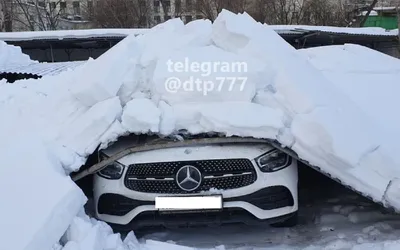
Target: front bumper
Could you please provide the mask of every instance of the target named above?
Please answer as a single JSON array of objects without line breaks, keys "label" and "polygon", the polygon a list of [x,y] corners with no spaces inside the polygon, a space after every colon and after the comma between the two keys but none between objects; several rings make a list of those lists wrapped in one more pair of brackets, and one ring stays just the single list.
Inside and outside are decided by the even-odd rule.
[{"label": "front bumper", "polygon": [[298,212],[294,212],[276,217],[262,220],[257,218],[246,210],[239,208],[224,208],[224,210],[217,212],[198,212],[177,214],[171,213],[162,214],[156,211],[149,211],[141,213],[128,224],[124,225],[109,223],[112,228],[118,232],[127,232],[133,230],[138,230],[146,228],[156,228],[160,227],[171,228],[178,228],[203,227],[201,226],[214,227],[226,224],[243,224],[252,226],[264,223],[273,224],[282,222],[296,215]]},{"label": "front bumper", "polygon": [[[121,189],[111,187],[104,189],[105,193],[99,194],[95,191],[96,210],[96,214],[99,219],[109,223],[119,230],[129,230],[138,229],[142,227],[163,226],[169,227],[199,225],[205,224],[210,225],[217,224],[215,225],[234,223],[254,224],[261,222],[275,223],[285,220],[298,210],[297,195],[297,179],[293,180],[297,174],[297,167],[292,166],[283,170],[281,174],[274,173],[268,175],[272,178],[268,178],[270,186],[265,185],[261,178],[254,184],[244,188],[222,192],[224,209],[221,211],[193,211],[182,213],[170,213],[168,214],[160,212],[155,208],[155,198],[158,194],[146,194],[140,193],[137,197],[131,189],[121,193]],[[98,180],[96,186],[102,184],[101,178],[97,178]],[[274,179],[271,175],[277,175]],[[263,183],[264,187],[259,186]]]},{"label": "front bumper", "polygon": [[[127,224],[123,225],[112,223],[114,228],[120,231],[133,230],[145,227],[161,226],[170,227],[201,225],[217,225],[235,223],[242,223],[251,225],[261,222],[259,221],[273,223],[282,221],[290,217],[296,210],[294,209],[295,201],[289,189],[283,186],[272,186],[260,190],[254,193],[248,195],[229,198],[224,198],[224,209],[221,211],[196,211],[174,212],[160,212],[152,210],[143,211],[136,216]],[[155,201],[142,201],[131,199],[121,195],[107,193],[101,195],[97,205],[97,211],[100,216],[125,216],[135,209],[154,207]],[[275,212],[282,209],[289,211],[281,215],[266,219],[259,219],[247,210],[253,211],[260,210]],[[290,210],[286,209],[293,208]]]}]

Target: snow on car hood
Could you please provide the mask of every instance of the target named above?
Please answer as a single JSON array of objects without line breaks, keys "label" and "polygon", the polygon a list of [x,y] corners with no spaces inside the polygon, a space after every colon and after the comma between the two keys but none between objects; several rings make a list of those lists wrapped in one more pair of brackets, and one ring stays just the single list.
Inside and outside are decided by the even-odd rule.
[{"label": "snow on car hood", "polygon": [[[104,148],[119,137],[130,133],[139,134],[149,133],[163,135],[170,135],[183,130],[192,134],[215,132],[232,135],[274,139],[295,151],[301,158],[349,186],[378,202],[400,209],[399,185],[397,179],[400,175],[400,164],[395,137],[383,130],[382,123],[366,111],[365,107],[333,82],[323,73],[312,65],[307,58],[288,44],[269,27],[256,22],[247,14],[233,14],[224,10],[212,25],[210,21],[198,20],[185,25],[178,19],[173,19],[152,29],[142,36],[129,36],[96,60],[90,61],[73,72],[65,72],[57,76],[49,76],[39,80],[23,80],[11,85],[0,84],[0,138],[9,150],[0,152],[4,166],[12,166],[18,162],[18,167],[3,167],[0,181],[7,191],[7,183],[18,183],[19,175],[25,175],[24,168],[31,169],[35,168],[46,169],[47,178],[58,177],[79,169],[86,157],[100,145]],[[49,182],[50,188],[43,188],[38,192],[29,185],[47,185],[26,177],[24,185],[14,185],[13,191],[21,194],[17,200],[5,195],[4,203],[14,205],[3,208],[0,219],[8,225],[17,225],[10,214],[17,214],[19,221],[35,224],[25,230],[23,238],[18,235],[19,247],[14,247],[13,229],[1,233],[0,240],[6,249],[45,249],[56,240],[62,230],[71,222],[70,218],[77,213],[76,206],[66,209],[55,195],[59,187]],[[65,213],[63,219],[55,220],[50,217],[40,216],[34,221],[29,213],[24,212],[25,203],[21,196],[48,198],[48,207],[54,214]],[[74,204],[83,205],[82,194],[73,189],[73,182],[69,180],[64,186],[63,192],[76,200]],[[25,164],[17,161],[18,157],[7,152],[14,148],[16,152],[23,137],[28,148],[20,152],[25,158]],[[28,204],[36,213],[40,213],[41,202]],[[101,249],[100,243],[95,243],[96,235],[91,238],[97,249]],[[198,85],[197,77],[203,81]],[[172,72],[168,65],[174,65]],[[20,140],[12,140],[19,135]],[[43,237],[49,232],[51,237]],[[38,237],[42,240],[31,241]]]}]

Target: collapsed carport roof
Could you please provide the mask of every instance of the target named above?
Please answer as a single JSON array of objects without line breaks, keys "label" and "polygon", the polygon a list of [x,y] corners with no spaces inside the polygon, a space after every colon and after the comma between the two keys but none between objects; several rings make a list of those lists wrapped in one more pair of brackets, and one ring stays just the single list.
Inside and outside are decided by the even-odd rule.
[{"label": "collapsed carport roof", "polygon": [[42,31],[19,32],[5,33],[7,32],[0,33],[0,39],[10,44],[19,46],[24,49],[42,49],[51,47],[52,49],[63,48],[104,48],[111,47],[129,35],[138,35],[143,34],[149,30],[147,29],[90,29],[86,30],[74,30]]},{"label": "collapsed carport roof", "polygon": [[[91,29],[87,30],[44,31],[26,32],[16,32],[8,33],[6,32],[0,33],[0,39],[8,43],[22,47],[24,49],[63,48],[107,48],[111,47],[129,35],[139,35],[147,33],[150,29]],[[270,25],[278,34],[288,42],[303,47],[318,45],[323,45],[353,43],[360,44],[380,42],[390,42],[398,40],[398,30],[386,30],[382,28],[355,28],[339,27],[317,26],[293,25]]]},{"label": "collapsed carport roof", "polygon": [[0,68],[0,79],[5,79],[9,82],[13,82],[17,80],[33,78],[36,79],[40,78],[44,76],[52,76],[57,75],[63,72],[68,70],[72,70],[85,63],[85,61],[76,61],[72,62],[68,62],[46,63],[37,63],[37,62],[29,64],[21,65],[14,65],[6,67]]}]

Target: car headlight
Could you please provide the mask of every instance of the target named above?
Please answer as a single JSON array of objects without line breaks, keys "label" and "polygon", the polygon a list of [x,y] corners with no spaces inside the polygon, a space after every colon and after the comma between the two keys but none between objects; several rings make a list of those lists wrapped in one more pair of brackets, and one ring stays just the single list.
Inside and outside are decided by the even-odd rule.
[{"label": "car headlight", "polygon": [[283,169],[291,164],[291,157],[285,153],[279,150],[275,149],[273,150],[268,152],[256,158],[255,160],[257,164],[262,172],[274,172]]},{"label": "car headlight", "polygon": [[[119,163],[120,162],[114,162],[108,165],[100,171],[97,174],[104,178],[114,180],[120,179],[122,177],[124,169],[124,165]],[[101,160],[108,158],[103,155],[101,158]]]}]

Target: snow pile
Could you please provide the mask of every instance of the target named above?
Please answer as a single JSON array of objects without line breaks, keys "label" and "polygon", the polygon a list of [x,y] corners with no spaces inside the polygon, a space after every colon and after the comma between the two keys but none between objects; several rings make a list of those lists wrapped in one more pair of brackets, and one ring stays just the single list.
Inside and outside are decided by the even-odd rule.
[{"label": "snow pile", "polygon": [[[379,135],[386,138],[392,138],[392,140],[384,140],[385,143],[378,146],[379,149],[383,149],[392,156],[395,162],[394,166],[398,166],[400,162],[398,155],[400,147],[395,138],[400,138],[400,118],[396,115],[399,104],[398,95],[400,88],[398,81],[400,74],[400,60],[368,48],[356,45],[345,44],[345,45],[320,47],[302,50],[299,51],[333,83],[339,89],[350,98],[354,101],[357,106],[361,108],[364,113],[378,124],[380,128]],[[393,169],[381,169],[377,172],[381,172],[385,175],[393,174],[393,178],[384,195],[384,199],[390,199],[396,204],[400,198],[398,194],[399,182],[397,171],[392,173]]]},{"label": "snow pile", "polygon": [[5,42],[1,41],[0,42],[0,71],[6,67],[27,65],[36,62],[36,61],[31,60],[29,56],[22,53],[21,48],[16,46],[6,44]]},{"label": "snow pile", "polygon": [[[396,116],[397,108],[400,104],[398,97],[398,93],[400,93],[400,86],[397,81],[400,77],[400,60],[368,48],[357,45],[348,44],[344,45],[328,46],[298,50],[307,57],[309,61],[327,77],[337,87],[352,99],[364,112],[378,123],[384,130],[381,132],[388,132],[390,137],[396,134],[399,139],[400,117]],[[397,142],[393,147],[398,147]]]},{"label": "snow pile", "polygon": [[73,219],[70,226],[58,244],[53,245],[53,250],[133,250],[158,250],[162,249],[187,250],[195,250],[192,248],[154,240],[148,240],[140,243],[133,232],[131,232],[122,241],[120,233],[114,234],[111,228],[106,223],[89,218],[82,210],[78,216]]},{"label": "snow pile", "polygon": [[383,29],[385,28],[377,27],[363,27],[359,28],[355,27],[346,27],[324,26],[301,25],[300,25],[272,25],[270,26],[278,32],[289,31],[299,31],[303,30],[310,31],[319,31],[331,33],[337,33],[348,34],[361,35],[390,36],[394,36],[398,35],[398,29],[388,30]]},{"label": "snow pile", "polygon": [[15,120],[3,115],[7,112],[0,107],[0,114],[2,114],[0,138],[4,138],[0,142],[2,161],[0,172],[0,197],[2,201],[0,218],[2,225],[0,232],[0,239],[5,249],[50,249],[51,245],[58,241],[65,231],[71,221],[87,200],[81,190],[65,175],[59,159],[50,154],[51,146],[43,143],[42,139],[31,134],[29,129],[17,131],[22,127],[16,128]]},{"label": "snow pile", "polygon": [[[91,61],[72,72],[65,72],[58,76],[50,76],[40,80],[24,80],[11,85],[0,85],[0,138],[4,138],[4,142],[15,140],[15,145],[0,153],[4,166],[12,166],[1,170],[0,183],[5,186],[2,190],[14,190],[4,196],[3,202],[10,205],[0,218],[16,228],[16,222],[7,217],[12,212],[31,225],[26,231],[19,247],[14,246],[16,234],[13,230],[0,234],[0,239],[5,249],[47,249],[70,223],[84,202],[82,195],[66,175],[78,169],[99,144],[104,147],[126,133],[156,133],[162,135],[171,135],[183,130],[191,133],[216,132],[234,135],[274,139],[291,148],[302,158],[350,186],[379,202],[400,209],[399,186],[396,177],[400,177],[399,155],[391,152],[389,145],[393,145],[396,139],[383,132],[384,128],[357,103],[316,69],[297,51],[288,44],[271,28],[256,22],[246,14],[236,15],[224,10],[214,23],[201,20],[185,25],[178,19],[173,19],[152,29],[142,36],[129,36],[98,59]],[[82,224],[88,234],[82,238],[67,234],[66,239],[73,242],[69,249],[120,249],[121,245],[109,231],[99,224],[92,230],[87,221],[76,218],[69,230],[74,231],[74,223]],[[25,196],[31,201],[46,197],[46,205],[39,202],[29,203],[29,207],[35,212],[35,217],[19,211],[26,207]],[[238,64],[248,66],[235,71],[225,67]],[[42,174],[36,178],[31,178],[29,173],[37,171]],[[72,206],[59,202],[66,197]],[[102,246],[96,244],[98,238],[104,239]],[[47,216],[66,213],[62,218]],[[23,139],[25,147],[17,148]],[[23,185],[17,185],[21,178],[25,181]],[[42,238],[48,231],[52,237]],[[228,81],[221,85],[221,78]],[[106,248],[109,237],[111,246]],[[17,159],[16,153],[24,155]]]}]

